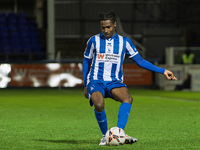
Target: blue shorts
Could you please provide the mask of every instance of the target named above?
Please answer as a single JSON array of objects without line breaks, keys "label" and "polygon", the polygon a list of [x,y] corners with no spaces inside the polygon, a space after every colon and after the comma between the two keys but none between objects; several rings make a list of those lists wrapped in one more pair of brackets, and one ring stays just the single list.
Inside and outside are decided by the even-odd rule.
[{"label": "blue shorts", "polygon": [[112,89],[117,88],[124,87],[128,87],[125,84],[119,81],[108,81],[96,80],[92,80],[92,82],[91,80],[87,86],[87,92],[89,100],[91,107],[93,104],[91,100],[90,99],[90,95],[91,97],[92,93],[97,91],[101,92],[104,98],[113,98],[113,97],[110,92]]}]

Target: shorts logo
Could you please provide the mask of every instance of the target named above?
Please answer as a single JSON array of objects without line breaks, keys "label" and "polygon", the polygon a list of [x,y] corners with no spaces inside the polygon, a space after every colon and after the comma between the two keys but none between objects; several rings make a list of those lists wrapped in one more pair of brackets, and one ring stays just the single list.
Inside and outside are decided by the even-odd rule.
[{"label": "shorts logo", "polygon": [[90,89],[91,91],[95,89],[94,88],[93,85]]},{"label": "shorts logo", "polygon": [[104,54],[98,54],[98,59],[103,59],[104,58]]}]

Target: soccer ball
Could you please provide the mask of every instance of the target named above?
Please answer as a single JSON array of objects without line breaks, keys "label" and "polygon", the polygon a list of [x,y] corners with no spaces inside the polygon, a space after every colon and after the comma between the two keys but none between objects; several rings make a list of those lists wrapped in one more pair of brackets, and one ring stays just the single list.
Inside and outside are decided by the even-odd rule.
[{"label": "soccer ball", "polygon": [[105,135],[107,145],[115,146],[122,145],[125,143],[125,133],[123,129],[117,127],[114,127],[110,128],[106,133],[106,137]]}]

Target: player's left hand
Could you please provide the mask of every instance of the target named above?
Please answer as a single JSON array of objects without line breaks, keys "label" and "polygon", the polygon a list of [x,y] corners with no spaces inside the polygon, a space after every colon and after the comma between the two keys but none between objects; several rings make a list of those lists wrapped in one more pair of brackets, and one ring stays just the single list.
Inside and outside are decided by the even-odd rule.
[{"label": "player's left hand", "polygon": [[176,80],[178,79],[174,76],[173,72],[170,71],[166,69],[165,70],[164,74],[167,79],[170,80]]}]

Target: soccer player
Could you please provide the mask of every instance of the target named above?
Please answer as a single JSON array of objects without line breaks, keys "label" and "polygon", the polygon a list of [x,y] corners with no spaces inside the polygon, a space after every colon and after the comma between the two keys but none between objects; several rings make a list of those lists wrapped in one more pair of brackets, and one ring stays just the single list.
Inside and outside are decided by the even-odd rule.
[{"label": "soccer player", "polygon": [[[94,104],[94,112],[99,126],[103,136],[99,145],[106,145],[105,135],[107,130],[107,121],[106,114],[104,108],[104,98],[108,97],[120,102],[121,104],[118,113],[118,120],[117,127],[124,129],[127,123],[133,100],[126,86],[123,82],[123,74],[122,65],[126,54],[131,59],[139,66],[146,69],[159,73],[164,74],[165,77],[170,80],[177,80],[177,79],[172,72],[166,69],[158,67],[143,59],[136,49],[134,45],[129,38],[118,35],[115,31],[116,25],[116,17],[114,11],[110,11],[106,13],[99,13],[101,33],[93,36],[88,40],[86,49],[84,53],[83,68],[84,90],[85,97],[89,99],[90,105],[93,106]],[[126,135],[126,139],[125,143],[131,144],[137,142],[138,140],[130,136]]]}]

